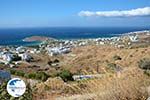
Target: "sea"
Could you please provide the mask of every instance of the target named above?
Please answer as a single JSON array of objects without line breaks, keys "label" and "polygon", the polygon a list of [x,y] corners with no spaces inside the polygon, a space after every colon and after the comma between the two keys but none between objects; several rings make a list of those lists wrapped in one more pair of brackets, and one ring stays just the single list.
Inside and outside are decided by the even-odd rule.
[{"label": "sea", "polygon": [[35,27],[37,28],[33,27],[35,28],[0,28],[0,45],[5,45],[3,46],[12,45],[32,45],[40,43],[38,42],[27,42],[23,41],[24,38],[34,36],[44,36],[53,38],[58,39],[68,40],[73,39],[83,39],[100,38],[113,37],[117,36],[130,32],[146,30],[150,30],[150,27],[41,27],[43,28]]}]

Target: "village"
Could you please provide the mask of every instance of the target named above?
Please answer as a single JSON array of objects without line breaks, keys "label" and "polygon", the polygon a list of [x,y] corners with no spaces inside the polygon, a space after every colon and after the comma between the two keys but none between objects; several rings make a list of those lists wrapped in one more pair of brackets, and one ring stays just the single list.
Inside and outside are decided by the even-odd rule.
[{"label": "village", "polygon": [[[64,40],[48,39],[42,42],[38,45],[36,47],[20,46],[0,46],[0,64],[7,66],[9,68],[17,68],[18,66],[22,66],[22,64],[25,64],[25,66],[39,66],[38,64],[34,65],[38,61],[34,60],[39,58],[35,55],[44,55],[42,54],[49,56],[50,58],[53,57],[57,58],[57,56],[62,55],[69,54],[75,48],[91,45],[104,46],[113,46],[117,48],[130,48],[137,43],[138,45],[141,43],[147,43],[144,45],[146,45],[150,43],[149,39],[146,38],[150,38],[150,31],[139,31],[137,32],[133,32],[127,33],[124,35],[123,35],[116,37],[105,38],[87,39],[69,40]],[[57,63],[55,63],[50,64],[56,66],[61,67],[57,65],[59,61],[55,62]],[[85,76],[86,77],[80,76],[83,78],[90,78]],[[40,66],[46,66],[44,65],[40,64],[42,65]],[[34,61],[34,64],[31,64],[33,63]]]},{"label": "village", "polygon": [[[19,61],[25,61],[29,63],[34,59],[32,56],[33,55],[40,54],[44,52],[45,53],[50,56],[55,56],[70,53],[73,48],[76,48],[81,46],[94,45],[101,45],[99,46],[107,45],[116,46],[114,47],[121,48],[129,47],[133,44],[141,42],[141,32],[143,37],[143,33],[145,38],[150,38],[150,31],[139,31],[135,32],[131,32],[124,35],[123,35],[116,37],[104,38],[88,39],[70,40],[58,40],[54,39],[46,40],[39,44],[36,48],[32,47],[20,46],[0,46],[0,63],[7,65],[12,68],[12,67],[17,66],[18,63],[22,63]],[[149,41],[148,39],[143,42],[148,43],[149,43]]]},{"label": "village", "polygon": [[[96,83],[92,81],[101,82],[98,85],[102,82],[108,82],[106,81],[102,81],[108,78],[113,78],[113,76],[118,78],[123,77],[128,78],[124,76],[130,72],[132,78],[132,72],[136,72],[136,75],[144,73],[145,77],[150,74],[145,74],[145,71],[141,71],[138,67],[139,61],[144,62],[144,66],[149,66],[149,57],[150,51],[149,47],[150,43],[150,31],[140,31],[136,32],[132,32],[117,36],[118,37],[102,38],[89,39],[67,40],[59,40],[50,38],[43,41],[40,44],[32,46],[0,46],[0,84],[2,84],[6,81],[12,78],[18,77],[25,80],[26,84],[29,83],[32,89],[38,90],[33,92],[35,97],[39,98],[39,94],[45,95],[47,92],[51,94],[45,96],[50,96],[59,95],[57,99],[62,99],[61,95],[62,96],[71,96],[74,91],[78,92],[78,88],[82,89],[83,87],[87,89],[94,89],[87,86]],[[99,79],[101,81],[95,81]],[[145,62],[145,58],[147,58]],[[134,80],[134,78],[130,80]],[[77,86],[77,91],[76,89]]]}]

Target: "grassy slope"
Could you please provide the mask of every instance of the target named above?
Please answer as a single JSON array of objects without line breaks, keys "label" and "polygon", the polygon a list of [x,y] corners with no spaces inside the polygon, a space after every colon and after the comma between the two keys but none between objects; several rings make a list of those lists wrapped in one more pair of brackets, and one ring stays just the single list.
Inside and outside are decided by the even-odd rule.
[{"label": "grassy slope", "polygon": [[[38,88],[42,91],[38,94],[43,94],[41,98],[43,98],[48,99],[53,97],[54,100],[57,98],[59,100],[112,100],[145,100],[150,94],[148,94],[147,90],[150,85],[150,78],[145,75],[141,69],[139,69],[137,63],[140,59],[145,58],[149,58],[150,56],[150,47],[141,48],[129,49],[119,49],[112,47],[104,46],[98,47],[100,46],[84,46],[86,47],[82,47],[74,49],[72,53],[64,56],[63,58],[62,56],[62,66],[69,69],[73,72],[75,73],[80,70],[85,71],[86,69],[87,74],[91,74],[89,72],[96,73],[96,67],[94,66],[99,66],[99,70],[100,72],[104,72],[106,74],[103,78],[78,82],[68,83],[70,84],[64,84],[61,80],[57,80],[54,82],[44,83],[39,87]],[[108,75],[109,71],[106,69],[107,65],[108,62],[115,63],[120,66],[123,70],[121,72],[117,72],[110,75]],[[113,56],[118,55],[123,59],[121,60],[114,61]],[[56,87],[56,89],[48,87],[46,86]],[[60,84],[53,84],[55,83],[59,82],[58,83]],[[42,90],[41,86],[42,88],[43,86],[43,92]],[[47,90],[44,89],[46,88]]]}]

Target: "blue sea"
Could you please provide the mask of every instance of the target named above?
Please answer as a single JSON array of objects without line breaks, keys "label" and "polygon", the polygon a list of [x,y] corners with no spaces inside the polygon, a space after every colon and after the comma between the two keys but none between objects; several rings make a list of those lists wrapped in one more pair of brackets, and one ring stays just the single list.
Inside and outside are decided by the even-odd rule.
[{"label": "blue sea", "polygon": [[38,43],[36,42],[26,42],[22,41],[24,38],[32,36],[45,36],[58,39],[86,39],[91,38],[108,37],[112,37],[120,35],[124,33],[136,31],[146,30],[150,30],[150,27],[46,27],[44,28],[8,28],[0,29],[0,45],[32,45]]}]

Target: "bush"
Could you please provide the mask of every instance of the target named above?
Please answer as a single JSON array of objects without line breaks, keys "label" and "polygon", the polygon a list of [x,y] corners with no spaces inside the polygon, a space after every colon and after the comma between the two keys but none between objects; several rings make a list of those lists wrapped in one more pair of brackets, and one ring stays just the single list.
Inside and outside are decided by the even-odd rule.
[{"label": "bush", "polygon": [[17,71],[16,70],[15,75],[19,76],[23,76],[22,77],[26,74],[22,71]]},{"label": "bush", "polygon": [[26,78],[40,80],[45,81],[51,76],[48,75],[44,72],[38,72],[36,73],[30,73],[25,75]]},{"label": "bush", "polygon": [[31,79],[35,79],[39,80],[46,81],[50,76],[44,72],[40,72],[34,73],[36,72],[31,73],[27,73],[27,74],[20,70],[19,72],[19,70],[15,70],[11,69],[10,72],[11,74],[15,75],[20,76]]},{"label": "bush", "polygon": [[67,82],[68,81],[73,81],[73,76],[72,78],[73,74],[68,70],[64,70],[57,75],[60,76],[63,80],[63,81]]},{"label": "bush", "polygon": [[28,73],[30,74],[26,74],[26,78],[35,79],[36,77],[36,73]]},{"label": "bush", "polygon": [[115,60],[121,60],[122,58],[120,56],[116,55],[112,58]]},{"label": "bush", "polygon": [[24,71],[11,69],[9,70],[11,74],[18,76],[22,76],[22,77],[26,74],[23,72]]},{"label": "bush", "polygon": [[49,74],[48,76],[45,72],[38,72],[36,75],[36,79],[43,80],[41,81],[45,81],[49,78]]},{"label": "bush", "polygon": [[16,71],[17,70],[10,69],[10,73],[14,75],[15,75]]},{"label": "bush", "polygon": [[0,87],[0,100],[10,100],[8,99],[12,97],[7,93],[6,87],[7,85],[7,82],[5,82],[1,84]]},{"label": "bush", "polygon": [[150,70],[150,59],[148,58],[144,58],[142,59],[138,62],[138,66],[142,69],[146,70]]}]

